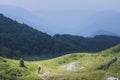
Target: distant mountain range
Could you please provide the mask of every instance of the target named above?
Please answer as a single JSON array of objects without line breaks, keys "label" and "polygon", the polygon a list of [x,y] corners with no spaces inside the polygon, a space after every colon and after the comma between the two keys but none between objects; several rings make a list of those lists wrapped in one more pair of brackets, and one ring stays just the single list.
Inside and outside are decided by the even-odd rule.
[{"label": "distant mountain range", "polygon": [[4,5],[0,5],[0,13],[2,13],[6,16],[12,18],[10,19],[16,20],[20,23],[24,23],[29,25],[36,29],[38,29],[40,31],[45,31],[46,33],[47,29],[46,32],[43,26],[43,24],[47,23],[46,24],[48,23],[43,20],[45,19],[41,19],[43,18],[36,15],[30,11],[27,10],[23,8],[14,6]]},{"label": "distant mountain range", "polygon": [[26,9],[19,7],[5,5],[1,5],[3,6],[0,6],[0,12],[9,17],[13,19],[19,21],[17,22],[25,23],[29,25],[38,30],[46,32],[52,35],[57,34],[67,34],[78,35],[85,36],[89,37],[90,36],[95,32],[101,30],[109,31],[115,33],[120,36],[120,31],[119,33],[120,27],[120,22],[119,24],[120,18],[120,12],[112,11],[105,11],[97,12],[93,11],[75,10],[56,11],[34,11],[36,12],[26,10]]},{"label": "distant mountain range", "polygon": [[98,30],[100,31],[97,31],[91,35],[93,37],[99,35],[108,35],[115,36],[119,36],[117,34],[112,32],[103,30]]},{"label": "distant mountain range", "polygon": [[104,30],[105,33],[106,31],[111,33],[111,31],[114,35],[114,33],[120,36],[119,29],[120,29],[119,25],[120,26],[119,20],[120,22],[120,13],[115,11],[101,11],[103,12],[99,12],[95,13],[92,17],[91,15],[91,19],[90,17],[87,22],[85,23],[87,23],[84,27],[83,31],[88,30],[89,35],[90,34],[93,34],[93,32],[100,31],[100,30]]},{"label": "distant mountain range", "polygon": [[5,15],[0,14],[0,56],[2,56],[10,58],[18,59],[22,57],[23,58],[27,60],[43,59],[56,57],[59,56],[69,53],[78,52],[96,52],[101,51],[116,45],[120,43],[120,37],[114,36],[107,36],[103,35],[97,36],[90,38],[88,37],[76,36],[65,34],[63,35],[57,34],[53,36],[50,36],[50,35],[43,32],[37,30],[23,23],[19,23],[16,21],[4,16]]}]

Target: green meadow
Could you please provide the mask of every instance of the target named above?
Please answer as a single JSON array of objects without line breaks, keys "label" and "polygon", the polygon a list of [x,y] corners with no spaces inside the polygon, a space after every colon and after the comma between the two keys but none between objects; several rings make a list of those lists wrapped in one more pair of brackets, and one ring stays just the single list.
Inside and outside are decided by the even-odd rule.
[{"label": "green meadow", "polygon": [[[106,80],[107,77],[111,76],[115,77],[120,78],[120,60],[118,60],[112,64],[111,64],[109,68],[105,69],[98,69],[98,68],[107,63],[113,59],[117,56],[120,56],[120,45],[119,45],[112,48],[96,53],[73,53],[69,54],[59,57],[47,60],[33,61],[24,61],[26,67],[20,67],[19,60],[14,60],[6,58],[0,57],[0,80]],[[77,66],[75,70],[67,70],[65,66],[70,65],[68,64],[73,63],[75,62]],[[38,74],[38,65],[42,66],[41,67],[41,72],[42,73]]]}]

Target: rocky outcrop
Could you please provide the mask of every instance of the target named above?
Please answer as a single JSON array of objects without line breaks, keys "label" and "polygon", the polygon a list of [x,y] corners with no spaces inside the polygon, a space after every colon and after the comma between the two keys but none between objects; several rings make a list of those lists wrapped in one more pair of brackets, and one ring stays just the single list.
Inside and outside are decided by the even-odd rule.
[{"label": "rocky outcrop", "polygon": [[120,56],[117,56],[109,62],[103,65],[99,68],[97,69],[108,69],[110,66],[111,65],[115,62],[120,59]]},{"label": "rocky outcrop", "polygon": [[105,80],[120,80],[118,78],[114,77],[109,77]]}]

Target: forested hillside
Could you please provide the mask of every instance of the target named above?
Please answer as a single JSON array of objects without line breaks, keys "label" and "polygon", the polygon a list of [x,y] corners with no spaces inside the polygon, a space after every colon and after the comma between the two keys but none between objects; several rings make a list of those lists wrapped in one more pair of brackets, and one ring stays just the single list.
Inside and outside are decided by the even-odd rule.
[{"label": "forested hillside", "polygon": [[2,15],[0,15],[0,54],[5,57],[17,58],[17,57],[21,56],[36,55],[40,55],[42,53],[49,53],[51,49],[51,46],[48,45],[52,45],[52,41],[53,41],[51,36],[47,35],[47,34],[36,30],[31,27],[29,27],[29,26],[25,24],[21,24],[17,22],[5,17]]},{"label": "forested hillside", "polygon": [[5,15],[0,14],[0,56],[17,59],[22,58],[20,57],[27,59],[27,60],[42,59],[50,58],[73,52],[95,52],[99,51],[104,50],[120,43],[120,37],[112,36],[106,36],[102,35],[100,36],[96,36],[92,38],[84,37],[80,36],[66,35],[61,35],[57,34],[53,36],[53,37],[43,32],[37,30],[23,23],[23,24],[18,23],[18,22],[4,16]]},{"label": "forested hillside", "polygon": [[61,48],[58,48],[63,52],[67,50],[71,52],[75,52],[77,51],[82,52],[80,51],[85,52],[96,52],[101,51],[105,49],[109,48],[115,45],[120,43],[120,37],[112,36],[101,35],[89,38],[89,37],[76,36],[68,35],[58,35],[60,34],[56,35],[53,37],[57,45],[57,46],[56,45],[55,44],[56,48],[57,48],[58,45],[59,46],[61,46]]}]

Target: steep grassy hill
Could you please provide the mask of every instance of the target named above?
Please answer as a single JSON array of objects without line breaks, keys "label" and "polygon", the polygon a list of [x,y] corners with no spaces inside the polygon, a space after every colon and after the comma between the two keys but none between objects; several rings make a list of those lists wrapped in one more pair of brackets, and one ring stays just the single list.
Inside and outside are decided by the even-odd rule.
[{"label": "steep grassy hill", "polygon": [[[120,78],[120,60],[119,60],[112,64],[106,69],[100,69],[98,68],[112,60],[116,56],[120,56],[120,45],[114,47],[109,49],[95,54],[81,53],[70,54],[56,58],[48,60],[37,61],[33,61],[31,62],[25,61],[25,63],[26,67],[24,68],[19,67],[19,62],[18,60],[14,60],[3,58],[1,56],[0,61],[0,78],[3,80],[41,80],[42,77],[42,79],[55,80],[104,80],[108,77],[111,76],[115,77]],[[69,65],[71,63],[77,63],[77,66],[75,70],[67,70],[65,66]],[[42,69],[41,74],[38,75],[37,69],[38,67],[38,65],[40,65]]]}]

